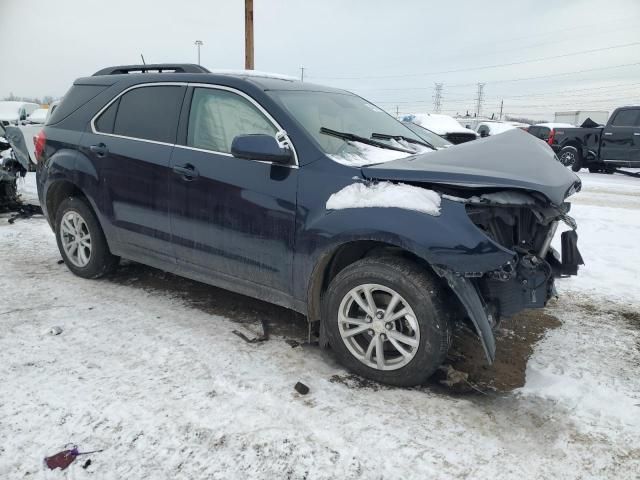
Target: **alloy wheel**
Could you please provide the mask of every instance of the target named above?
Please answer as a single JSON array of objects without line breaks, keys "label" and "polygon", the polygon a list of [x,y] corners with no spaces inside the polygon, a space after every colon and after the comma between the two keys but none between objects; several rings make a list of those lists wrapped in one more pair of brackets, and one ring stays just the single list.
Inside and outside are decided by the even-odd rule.
[{"label": "alloy wheel", "polygon": [[351,289],[343,298],[339,306],[338,319],[339,333],[345,345],[354,357],[367,366],[379,370],[396,370],[408,364],[415,356],[420,344],[420,328],[413,310],[406,300],[398,293],[392,289],[378,284],[364,284]]},{"label": "alloy wheel", "polygon": [[74,266],[82,268],[86,266],[90,261],[92,248],[91,243],[91,236],[89,232],[87,224],[80,214],[74,211],[67,211],[62,218],[60,229],[60,234],[63,248],[68,259]]}]

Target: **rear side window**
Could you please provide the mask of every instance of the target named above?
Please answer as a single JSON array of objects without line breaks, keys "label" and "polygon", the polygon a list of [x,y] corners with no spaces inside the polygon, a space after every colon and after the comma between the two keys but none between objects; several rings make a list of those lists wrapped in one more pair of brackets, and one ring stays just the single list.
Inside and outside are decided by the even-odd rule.
[{"label": "rear side window", "polygon": [[613,120],[612,125],[615,126],[638,126],[638,115],[640,111],[636,110],[623,110],[618,112]]},{"label": "rear side window", "polygon": [[237,135],[254,134],[266,134],[275,136],[277,129],[258,108],[242,96],[223,90],[203,88],[195,88],[191,105],[187,137],[187,145],[194,147],[217,152],[230,153],[233,140]]},{"label": "rear side window", "polygon": [[112,133],[118,135],[140,139],[175,144],[180,109],[186,88],[181,86],[162,86],[139,87],[129,91],[123,95],[100,115],[95,123],[96,130],[100,133]]}]

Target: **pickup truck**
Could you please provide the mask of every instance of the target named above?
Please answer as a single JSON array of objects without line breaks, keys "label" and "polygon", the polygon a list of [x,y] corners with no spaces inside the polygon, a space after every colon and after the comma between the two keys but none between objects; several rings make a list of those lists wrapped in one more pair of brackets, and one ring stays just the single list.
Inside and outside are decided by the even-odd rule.
[{"label": "pickup truck", "polygon": [[590,172],[599,172],[612,173],[619,167],[640,168],[640,106],[627,106],[618,108],[613,112],[605,126],[599,126],[575,128],[556,128],[548,143],[557,154],[561,163],[577,172],[582,168],[588,168]]}]

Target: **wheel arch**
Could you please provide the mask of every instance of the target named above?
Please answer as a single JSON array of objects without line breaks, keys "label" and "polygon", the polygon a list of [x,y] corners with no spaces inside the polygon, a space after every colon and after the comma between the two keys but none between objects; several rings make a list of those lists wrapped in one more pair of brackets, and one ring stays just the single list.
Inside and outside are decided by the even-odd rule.
[{"label": "wheel arch", "polygon": [[89,200],[87,195],[73,182],[67,179],[60,179],[51,183],[46,190],[45,201],[45,205],[48,215],[49,221],[54,231],[56,230],[56,216],[58,208],[65,198],[74,197],[79,197],[85,200],[95,213],[95,209]]},{"label": "wheel arch", "polygon": [[405,247],[386,241],[366,239],[348,241],[335,246],[322,254],[316,262],[309,280],[307,290],[307,316],[310,323],[319,322],[322,317],[322,297],[332,279],[342,270],[362,258],[374,256],[397,256],[411,259],[431,273],[435,279],[441,283],[444,289],[453,293],[447,282],[442,280],[428,261]]}]

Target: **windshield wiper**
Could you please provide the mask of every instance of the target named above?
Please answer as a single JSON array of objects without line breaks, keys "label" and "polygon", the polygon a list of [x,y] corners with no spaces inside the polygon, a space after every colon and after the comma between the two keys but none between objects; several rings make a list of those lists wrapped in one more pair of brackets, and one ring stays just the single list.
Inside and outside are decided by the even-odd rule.
[{"label": "windshield wiper", "polygon": [[378,147],[393,150],[404,152],[404,153],[415,154],[416,152],[405,148],[388,145],[388,144],[354,134],[353,133],[336,131],[325,127],[320,127],[320,133],[332,136],[339,138],[350,141],[355,141]]},{"label": "windshield wiper", "polygon": [[402,140],[412,144],[416,144],[425,146],[434,150],[437,150],[433,145],[427,142],[422,140],[418,140],[408,137],[401,135],[392,135],[377,133],[372,133],[371,137],[375,139],[379,139],[390,140],[392,139],[397,141]]}]

